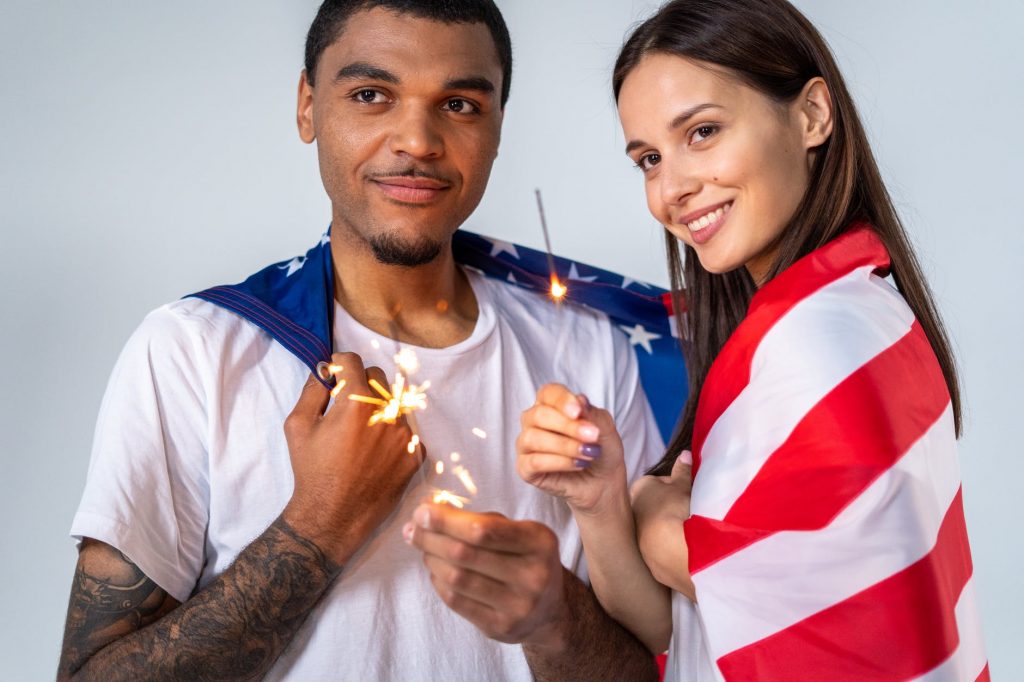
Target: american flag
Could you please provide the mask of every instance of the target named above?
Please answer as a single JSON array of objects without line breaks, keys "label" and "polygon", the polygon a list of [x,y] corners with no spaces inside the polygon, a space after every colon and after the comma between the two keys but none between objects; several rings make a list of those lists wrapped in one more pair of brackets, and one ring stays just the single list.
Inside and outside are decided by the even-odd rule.
[{"label": "american flag", "polygon": [[900,295],[882,277],[890,264],[884,246],[872,231],[862,225],[794,264],[756,293],[746,317],[713,364],[700,397],[694,433],[694,480],[690,518],[684,525],[705,642],[723,678],[731,680],[988,680],[965,523],[950,396],[927,337]]},{"label": "american flag", "polygon": [[[641,381],[664,439],[668,439],[687,395],[687,380],[683,359],[672,321],[670,297],[664,289],[602,269],[555,256],[556,275],[568,286],[567,302],[592,307],[607,314],[612,324],[626,336],[637,356]],[[333,271],[329,230],[306,254],[268,266],[239,284],[214,287],[191,295],[239,314],[264,330],[314,371],[319,363],[329,361],[333,346],[331,317],[333,313]],[[550,267],[546,252],[460,230],[454,235],[453,248],[457,262],[514,286],[526,288],[546,295],[550,286]]]}]

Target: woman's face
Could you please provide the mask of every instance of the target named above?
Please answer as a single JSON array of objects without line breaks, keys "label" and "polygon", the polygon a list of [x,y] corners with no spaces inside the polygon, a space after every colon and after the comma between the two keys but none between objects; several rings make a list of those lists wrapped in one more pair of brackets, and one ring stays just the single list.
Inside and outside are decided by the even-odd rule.
[{"label": "woman's face", "polygon": [[760,286],[772,263],[779,238],[795,212],[808,186],[812,148],[823,141],[813,134],[814,114],[808,115],[804,94],[790,104],[779,104],[720,69],[672,55],[654,54],[646,56],[624,81],[617,104],[627,143],[627,153],[643,172],[649,210],[673,235],[694,248],[705,270],[721,274],[745,265]]}]

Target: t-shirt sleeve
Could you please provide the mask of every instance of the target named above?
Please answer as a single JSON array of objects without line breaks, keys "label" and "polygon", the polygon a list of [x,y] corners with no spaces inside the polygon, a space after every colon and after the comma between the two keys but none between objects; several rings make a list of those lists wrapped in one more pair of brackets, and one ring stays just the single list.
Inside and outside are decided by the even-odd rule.
[{"label": "t-shirt sleeve", "polygon": [[84,536],[99,540],[121,551],[158,585],[181,602],[192,594],[203,565],[209,498],[206,426],[208,422],[199,348],[199,323],[171,304],[151,313],[129,339],[113,370],[100,408],[84,494],[71,527],[71,535],[80,541]]},{"label": "t-shirt sleeve", "polygon": [[641,476],[661,459],[664,453],[664,444],[640,379],[638,361],[624,334],[613,328],[611,332],[615,372],[615,395],[613,415],[622,438],[628,479],[630,483]]}]

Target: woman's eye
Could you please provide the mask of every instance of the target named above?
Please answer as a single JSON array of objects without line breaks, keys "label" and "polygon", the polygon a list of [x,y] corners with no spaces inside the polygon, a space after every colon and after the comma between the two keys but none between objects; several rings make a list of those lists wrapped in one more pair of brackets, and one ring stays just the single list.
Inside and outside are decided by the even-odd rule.
[{"label": "woman's eye", "polygon": [[650,153],[641,156],[636,165],[643,171],[646,172],[650,170],[660,162],[661,158],[660,154],[654,153]]},{"label": "woman's eye", "polygon": [[467,100],[460,98],[454,98],[449,100],[445,104],[445,109],[450,112],[462,114],[472,114],[479,113],[479,108],[473,103]]},{"label": "woman's eye", "polygon": [[708,124],[700,126],[694,130],[691,136],[691,143],[699,142],[704,140],[715,134],[718,130],[717,126]]}]

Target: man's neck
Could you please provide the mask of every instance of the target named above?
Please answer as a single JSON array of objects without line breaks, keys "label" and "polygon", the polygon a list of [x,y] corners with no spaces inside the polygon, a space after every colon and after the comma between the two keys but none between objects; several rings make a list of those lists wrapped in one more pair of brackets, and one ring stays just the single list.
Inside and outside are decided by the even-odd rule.
[{"label": "man's neck", "polygon": [[432,262],[417,267],[405,267],[380,263],[366,244],[356,239],[346,239],[339,234],[331,243],[335,279],[334,288],[335,299],[356,321],[382,336],[422,347],[443,348],[459,343],[471,335],[476,323],[478,312],[476,298],[464,273],[455,264],[450,245]]}]

